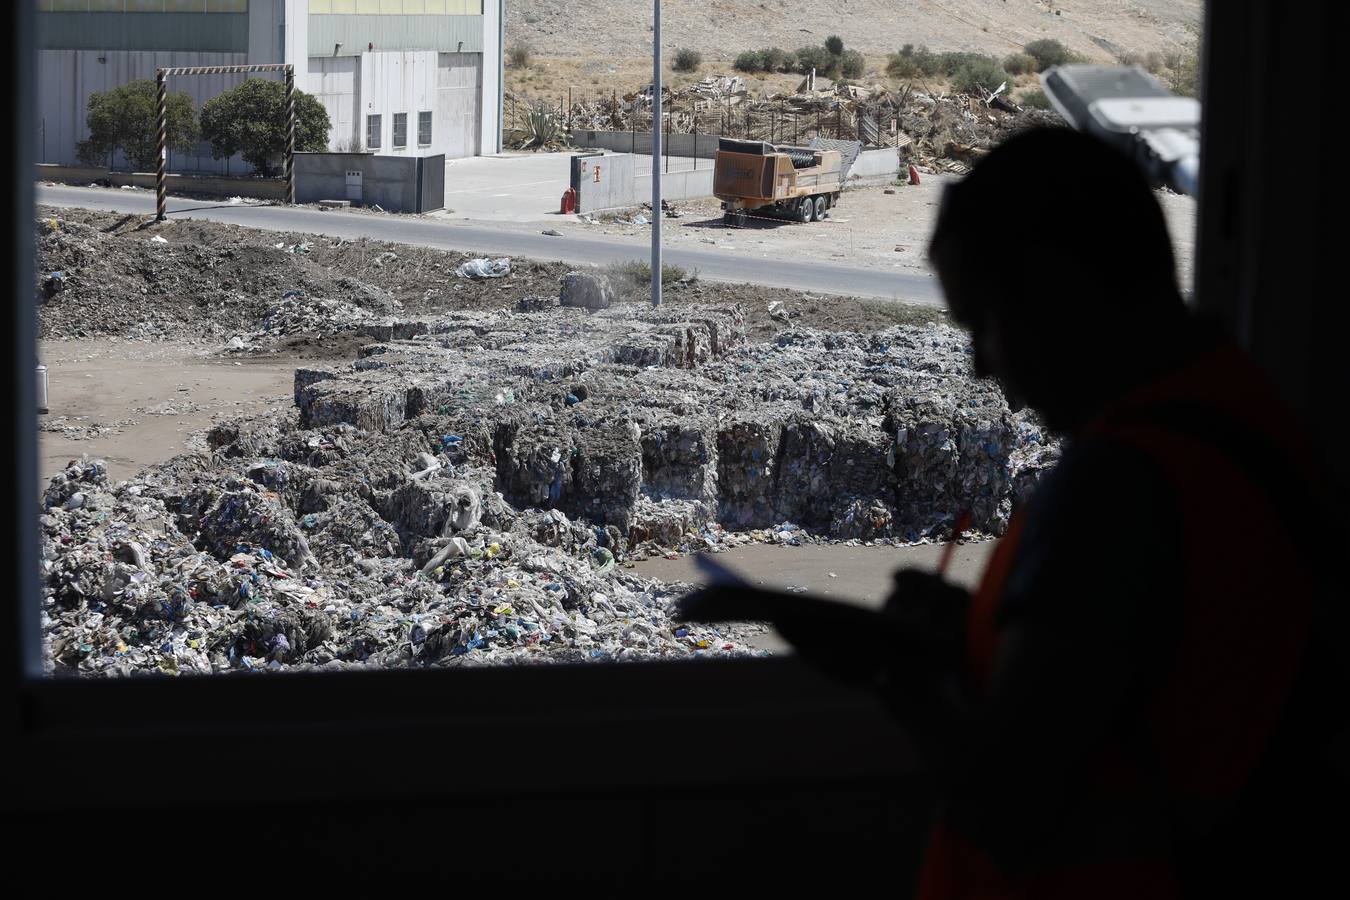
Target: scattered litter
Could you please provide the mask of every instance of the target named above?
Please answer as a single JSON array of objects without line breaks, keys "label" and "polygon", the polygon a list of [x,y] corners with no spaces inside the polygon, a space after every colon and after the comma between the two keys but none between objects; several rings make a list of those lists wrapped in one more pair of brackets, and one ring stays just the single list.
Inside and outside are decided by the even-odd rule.
[{"label": "scattered litter", "polygon": [[169,242],[161,235],[154,235],[150,240],[153,243],[166,244]]},{"label": "scattered litter", "polygon": [[456,271],[460,277],[475,280],[503,277],[511,273],[511,260],[507,258],[501,258],[494,260],[479,258],[464,262]]},{"label": "scattered litter", "polygon": [[548,236],[555,236],[560,237],[564,235],[560,232],[555,229],[547,229],[542,232],[543,235]]}]

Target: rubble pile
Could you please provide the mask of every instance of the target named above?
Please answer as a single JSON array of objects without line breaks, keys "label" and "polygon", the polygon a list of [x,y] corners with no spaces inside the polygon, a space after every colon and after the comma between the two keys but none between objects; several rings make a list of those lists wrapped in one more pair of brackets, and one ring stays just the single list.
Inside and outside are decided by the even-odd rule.
[{"label": "rubble pile", "polygon": [[472,256],[429,248],[307,235],[282,235],[188,220],[155,226],[154,241],[136,218],[72,210],[42,210],[36,220],[38,332],[42,340],[103,336],[152,341],[179,341],[217,345],[235,352],[259,352],[300,334],[321,337],[352,331],[387,338],[399,324],[447,309],[502,304],[498,291],[553,291],[565,266],[542,263],[523,263],[487,281],[456,277],[456,270],[475,261]]},{"label": "rubble pile", "polygon": [[[38,267],[38,333],[44,339],[110,335],[135,339],[184,339],[223,342],[237,336],[268,332],[279,334],[295,331],[303,318],[332,313],[334,322],[357,322],[398,312],[402,305],[386,291],[330,271],[324,265],[281,247],[259,242],[210,246],[181,240],[155,240],[142,234],[114,234],[64,216],[37,219]],[[59,272],[59,291],[47,287],[55,278]]]},{"label": "rubble pile", "polygon": [[[931,168],[963,174],[981,154],[1022,129],[1063,124],[1054,112],[1019,107],[1001,94],[980,95],[931,93],[908,85],[896,91],[883,85],[836,84],[824,78],[805,79],[795,92],[752,96],[740,77],[715,75],[677,91],[663,87],[663,116],[670,133],[719,135],[805,146],[815,139],[857,141],[867,148],[892,147],[904,150],[912,162]],[[627,96],[574,100],[569,113],[557,108],[553,113],[573,130],[651,130],[652,89],[649,85]]]},{"label": "rubble pile", "polygon": [[1012,415],[996,387],[972,377],[966,339],[948,326],[900,326],[869,334],[790,328],[768,343],[750,343],[742,307],[674,304],[658,309],[565,307],[449,312],[364,347],[351,364],[297,368],[293,408],[213,427],[201,453],[184,455],[114,485],[99,462],[77,461],[53,481],[42,500],[44,627],[53,670],[110,675],[359,666],[436,666],[748,654],[754,627],[694,628],[668,618],[677,589],[629,575],[620,561],[654,552],[723,548],[751,537],[789,544],[828,539],[908,541],[946,536],[964,509],[980,532],[1001,533],[1015,495],[1049,462],[1049,444],[1031,421]]}]

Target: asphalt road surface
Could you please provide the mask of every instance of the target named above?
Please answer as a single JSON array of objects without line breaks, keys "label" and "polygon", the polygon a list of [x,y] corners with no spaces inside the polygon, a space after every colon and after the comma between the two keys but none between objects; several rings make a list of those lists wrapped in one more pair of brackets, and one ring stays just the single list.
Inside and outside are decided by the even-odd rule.
[{"label": "asphalt road surface", "polygon": [[[259,203],[233,205],[219,201],[170,198],[167,207],[171,218],[193,218],[275,231],[311,233],[351,239],[359,237],[496,256],[516,256],[546,261],[561,260],[571,264],[603,266],[633,260],[650,261],[650,252],[644,247],[588,238],[560,237],[501,230],[476,223],[443,222],[414,216],[386,216]],[[726,252],[674,248],[664,251],[664,263],[700,273],[701,278],[723,282],[748,283],[806,291],[892,299],[928,305],[941,305],[941,296],[935,278],[808,261],[756,259]],[[144,215],[154,214],[154,192],[39,185],[35,194],[38,204]]]}]

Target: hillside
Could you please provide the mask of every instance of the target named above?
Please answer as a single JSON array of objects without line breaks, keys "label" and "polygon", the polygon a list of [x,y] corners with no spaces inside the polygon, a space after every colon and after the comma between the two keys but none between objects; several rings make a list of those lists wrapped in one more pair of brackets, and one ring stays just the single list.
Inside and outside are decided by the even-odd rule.
[{"label": "hillside", "polygon": [[[973,50],[1003,56],[1038,38],[1055,38],[1090,59],[1109,63],[1120,53],[1176,50],[1191,45],[1202,17],[1203,0],[925,0],[839,0],[811,3],[794,0],[663,0],[665,47],[690,47],[701,51],[707,60],[732,59],[740,50],[769,46],[792,48],[820,43],[830,34],[840,35],[846,44],[871,55],[893,52],[908,42],[935,50]],[[508,4],[507,45],[528,44],[541,56],[588,57],[598,64],[650,54],[651,3],[647,0],[515,0]]]}]

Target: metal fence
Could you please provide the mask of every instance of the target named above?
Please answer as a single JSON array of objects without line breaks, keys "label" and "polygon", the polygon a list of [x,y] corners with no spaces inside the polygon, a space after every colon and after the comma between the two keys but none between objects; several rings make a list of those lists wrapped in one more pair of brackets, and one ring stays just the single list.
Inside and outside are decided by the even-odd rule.
[{"label": "metal fence", "polygon": [[[902,147],[910,141],[900,130],[899,110],[888,104],[848,104],[841,101],[818,103],[805,110],[786,102],[769,103],[682,97],[663,100],[663,133],[707,135],[766,141],[777,144],[805,144],[818,137],[835,140],[859,141],[866,147]],[[519,130],[528,111],[536,105],[545,105],[569,134],[574,130],[631,131],[636,147],[637,135],[652,132],[652,112],[628,109],[628,103],[614,92],[583,99],[570,89],[565,95],[560,93],[554,106],[552,99],[528,102],[512,97],[507,104],[505,120],[507,133]]]}]

